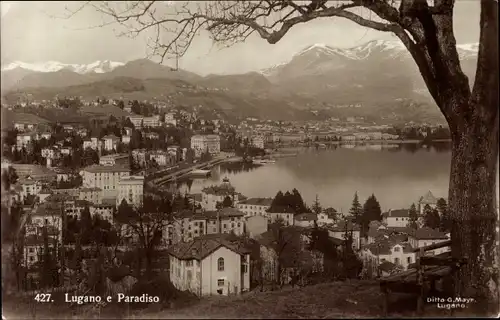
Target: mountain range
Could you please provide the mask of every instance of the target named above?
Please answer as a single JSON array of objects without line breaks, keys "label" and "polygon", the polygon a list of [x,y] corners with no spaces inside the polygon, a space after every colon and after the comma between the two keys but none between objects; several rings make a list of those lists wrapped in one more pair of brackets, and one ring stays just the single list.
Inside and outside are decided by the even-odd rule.
[{"label": "mountain range", "polygon": [[[227,109],[236,108],[241,104],[257,104],[253,107],[258,109],[265,105],[275,108],[279,105],[301,109],[316,108],[345,104],[379,105],[401,99],[418,100],[433,104],[417,68],[409,53],[400,41],[375,40],[352,48],[338,48],[322,44],[314,44],[298,52],[288,61],[257,72],[234,75],[209,75],[204,77],[185,70],[174,70],[146,59],[142,59],[124,63],[109,61],[99,61],[87,65],[65,64],[52,61],[47,63],[31,64],[20,62],[14,62],[2,67],[2,96],[8,100],[16,99],[27,93],[32,94],[35,99],[42,96],[50,99],[55,94],[66,95],[73,94],[82,96],[89,95],[94,99],[96,93],[108,96],[139,96],[146,99],[168,93],[169,99],[181,92],[184,100],[189,97],[202,95],[207,102],[213,97],[226,97],[231,103],[225,102]],[[462,44],[457,46],[463,69],[469,79],[473,79],[477,61],[478,44]],[[178,91],[180,87],[192,89]]]}]

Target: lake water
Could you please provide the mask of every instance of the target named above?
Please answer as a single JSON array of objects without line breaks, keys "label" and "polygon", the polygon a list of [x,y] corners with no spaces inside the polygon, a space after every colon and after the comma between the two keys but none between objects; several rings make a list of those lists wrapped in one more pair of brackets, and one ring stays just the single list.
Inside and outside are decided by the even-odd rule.
[{"label": "lake water", "polygon": [[323,207],[330,206],[345,212],[349,210],[355,192],[357,192],[362,204],[373,192],[379,201],[383,210],[402,208],[407,208],[429,190],[437,197],[447,197],[449,181],[451,151],[447,142],[436,146],[422,147],[415,144],[407,144],[395,145],[390,148],[382,148],[375,146],[359,146],[348,148],[336,146],[329,149],[319,150],[312,148],[295,150],[298,156],[277,159],[276,163],[259,166],[239,163],[224,164],[213,169],[211,178],[180,181],[177,185],[182,192],[199,193],[204,186],[220,184],[224,176],[228,178],[237,191],[248,197],[274,197],[279,190],[285,191],[297,188],[308,205],[313,202],[317,194]]}]

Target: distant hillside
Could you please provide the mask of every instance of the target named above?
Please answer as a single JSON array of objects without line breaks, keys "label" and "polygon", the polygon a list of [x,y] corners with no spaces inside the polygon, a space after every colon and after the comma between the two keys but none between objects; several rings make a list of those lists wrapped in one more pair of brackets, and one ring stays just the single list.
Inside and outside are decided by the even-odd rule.
[{"label": "distant hillside", "polygon": [[[420,117],[441,117],[432,99],[412,58],[400,41],[375,40],[352,48],[338,48],[321,44],[314,44],[296,53],[291,60],[259,72],[233,75],[211,75],[203,77],[187,71],[158,64],[147,59],[139,59],[122,65],[115,63],[104,68],[104,64],[95,64],[63,69],[46,68],[46,71],[59,70],[55,72],[43,72],[22,69],[27,64],[19,63],[19,67],[2,71],[2,98],[11,103],[28,99],[44,100],[52,99],[56,96],[80,96],[92,100],[100,96],[133,100],[154,100],[167,101],[176,105],[205,106],[237,115],[257,116],[270,119],[311,117],[309,110],[320,110],[334,106],[359,103],[363,107],[357,110],[369,117],[384,113],[383,117],[406,118],[413,116]],[[477,62],[477,44],[457,44],[462,67],[472,86]],[[393,102],[409,100],[425,104],[417,109],[403,108]],[[73,70],[95,68],[103,72],[78,73]],[[340,109],[331,112],[343,116],[354,110]],[[373,108],[379,105],[382,109]]]},{"label": "distant hillside", "polygon": [[130,114],[116,106],[112,105],[101,105],[97,106],[85,106],[80,109],[80,113],[90,116],[90,117],[95,116],[111,116],[111,115],[118,119],[129,116]]},{"label": "distant hillside", "polygon": [[32,113],[16,112],[2,108],[1,117],[1,125],[2,129],[8,128],[9,129],[13,128],[15,122],[25,121],[40,124],[47,124],[52,121],[45,118],[43,118]]},{"label": "distant hillside", "polygon": [[[114,79],[61,88],[50,87],[46,88],[31,88],[9,92],[4,97],[7,102],[14,102],[25,96],[25,92],[30,92],[32,100],[49,100],[57,96],[62,97],[80,97],[91,100],[104,96],[110,98],[142,101],[146,99],[150,100],[154,98],[169,101],[178,106],[203,106],[211,109],[220,110],[232,117],[259,117],[278,120],[291,120],[303,117],[307,112],[296,110],[287,100],[277,99],[270,97],[260,97],[251,92],[219,91],[205,89],[182,80],[174,79],[148,79],[144,80],[131,78],[119,77]],[[122,116],[123,111],[114,106],[114,111],[108,111],[118,117]],[[97,110],[92,107],[85,107],[82,111],[83,115]]]}]

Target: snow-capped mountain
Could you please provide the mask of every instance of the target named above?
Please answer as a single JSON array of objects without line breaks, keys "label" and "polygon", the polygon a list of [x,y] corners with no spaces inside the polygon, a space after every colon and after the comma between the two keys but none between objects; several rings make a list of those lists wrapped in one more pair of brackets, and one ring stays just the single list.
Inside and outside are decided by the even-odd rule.
[{"label": "snow-capped mountain", "polygon": [[[272,77],[286,69],[292,64],[300,64],[309,68],[313,65],[332,68],[335,65],[343,64],[349,61],[359,61],[366,60],[372,63],[378,59],[390,60],[411,58],[409,53],[401,41],[397,40],[374,40],[364,44],[350,48],[338,48],[322,44],[314,44],[301,50],[294,55],[290,61],[278,64],[260,71],[264,76]],[[478,43],[464,44],[457,45],[458,52],[461,60],[473,58],[477,57],[478,47]],[[323,60],[320,64],[319,60]]]},{"label": "snow-capped mountain", "polygon": [[9,64],[1,68],[2,72],[7,71],[14,70],[20,68],[37,72],[55,72],[63,70],[67,70],[81,74],[94,73],[104,73],[109,72],[113,70],[117,67],[125,65],[124,63],[106,60],[102,61],[98,61],[88,64],[67,64],[55,61],[51,61],[39,63],[27,63],[20,61],[16,61]]},{"label": "snow-capped mountain", "polygon": [[[270,81],[285,88],[289,91],[329,101],[339,99],[343,97],[354,97],[358,95],[377,96],[386,95],[390,98],[399,97],[406,97],[426,88],[416,65],[403,43],[398,40],[374,40],[361,45],[349,48],[338,48],[323,44],[315,44],[307,47],[293,55],[290,61],[276,65],[261,71]],[[470,78],[475,72],[475,61],[478,50],[478,44],[462,44],[457,46],[463,69]]]}]

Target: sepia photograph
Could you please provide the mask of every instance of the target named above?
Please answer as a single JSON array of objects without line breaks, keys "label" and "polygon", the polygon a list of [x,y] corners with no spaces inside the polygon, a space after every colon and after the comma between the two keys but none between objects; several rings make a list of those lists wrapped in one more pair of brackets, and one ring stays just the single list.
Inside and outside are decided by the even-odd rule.
[{"label": "sepia photograph", "polygon": [[1,203],[2,319],[210,319],[463,318],[500,317],[499,107],[498,0],[258,0],[252,1],[0,1],[1,89]]}]

